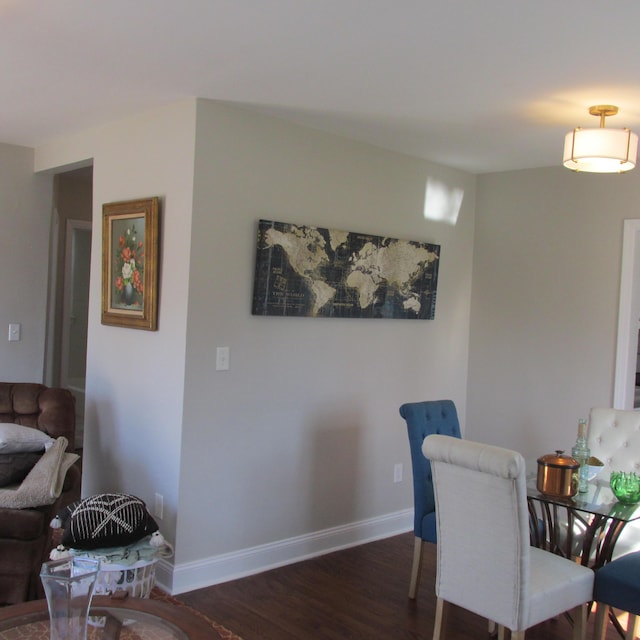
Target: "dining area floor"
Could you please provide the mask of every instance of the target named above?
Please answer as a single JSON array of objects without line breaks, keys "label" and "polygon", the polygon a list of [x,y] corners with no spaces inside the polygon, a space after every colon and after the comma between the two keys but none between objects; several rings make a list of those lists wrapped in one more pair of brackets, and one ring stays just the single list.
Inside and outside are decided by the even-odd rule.
[{"label": "dining area floor", "polygon": [[[430,640],[432,636],[435,607],[436,546],[425,544],[422,578],[416,601],[407,597],[413,548],[413,533],[406,533],[275,569],[259,574],[182,594],[176,597],[219,622],[246,640]],[[450,612],[447,640],[490,639],[486,620],[467,611],[455,608]],[[562,616],[527,630],[526,640],[565,640],[571,636],[570,622]],[[620,637],[609,623],[606,640],[616,640]],[[587,639],[593,638],[594,613],[589,616]],[[473,544],[473,531],[469,531],[469,544]]]}]

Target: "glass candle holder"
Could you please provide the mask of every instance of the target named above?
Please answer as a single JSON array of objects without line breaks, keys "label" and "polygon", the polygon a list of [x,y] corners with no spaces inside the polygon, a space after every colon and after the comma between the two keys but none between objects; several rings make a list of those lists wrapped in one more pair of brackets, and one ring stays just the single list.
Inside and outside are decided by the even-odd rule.
[{"label": "glass candle holder", "polygon": [[83,558],[70,557],[64,559],[46,562],[42,566],[40,576],[44,589],[48,606],[50,621],[50,640],[86,640],[88,614],[100,565],[98,560]]},{"label": "glass candle holder", "polygon": [[612,490],[618,501],[624,504],[637,504],[640,500],[640,476],[632,472],[622,472],[619,471],[611,473],[610,484]]}]

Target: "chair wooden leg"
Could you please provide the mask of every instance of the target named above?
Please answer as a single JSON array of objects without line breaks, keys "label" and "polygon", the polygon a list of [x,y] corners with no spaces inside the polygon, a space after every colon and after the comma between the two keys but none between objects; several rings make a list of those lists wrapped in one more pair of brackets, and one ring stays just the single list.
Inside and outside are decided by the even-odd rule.
[{"label": "chair wooden leg", "polygon": [[434,623],[433,640],[440,640],[445,637],[447,619],[449,607],[449,603],[440,598],[437,597]]},{"label": "chair wooden leg", "polygon": [[597,608],[594,625],[594,640],[605,640],[606,627],[607,619],[608,621],[609,606],[603,603],[597,603]]},{"label": "chair wooden leg", "polygon": [[413,560],[409,591],[409,599],[415,599],[421,576],[422,562],[423,541],[420,537],[416,536],[414,542],[414,547]]},{"label": "chair wooden leg", "polygon": [[521,630],[519,631],[512,631],[511,634],[511,640],[524,640],[525,638],[525,630]]},{"label": "chair wooden leg", "polygon": [[498,625],[497,630],[497,639],[500,640],[505,640],[505,627],[502,625]]},{"label": "chair wooden leg", "polygon": [[627,632],[624,640],[635,640],[638,631],[638,627],[639,617],[636,615],[629,613],[628,621],[627,626]]},{"label": "chair wooden leg", "polygon": [[582,605],[574,608],[572,612],[574,624],[573,625],[573,631],[572,636],[573,640],[585,640],[586,636],[587,616],[587,604]]}]

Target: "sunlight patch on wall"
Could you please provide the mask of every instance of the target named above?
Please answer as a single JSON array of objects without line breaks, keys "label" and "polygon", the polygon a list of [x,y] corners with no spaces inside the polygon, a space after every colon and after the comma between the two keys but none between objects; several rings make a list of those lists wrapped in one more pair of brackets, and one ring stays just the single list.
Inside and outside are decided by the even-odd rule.
[{"label": "sunlight patch on wall", "polygon": [[424,208],[424,215],[425,219],[444,222],[452,225],[456,224],[463,199],[464,194],[464,190],[460,188],[447,186],[446,184],[439,180],[429,177],[426,182]]}]

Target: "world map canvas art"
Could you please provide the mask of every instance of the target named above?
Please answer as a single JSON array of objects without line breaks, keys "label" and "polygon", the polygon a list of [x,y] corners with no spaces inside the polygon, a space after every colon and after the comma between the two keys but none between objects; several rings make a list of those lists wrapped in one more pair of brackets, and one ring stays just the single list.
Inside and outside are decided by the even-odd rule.
[{"label": "world map canvas art", "polygon": [[259,220],[254,285],[252,315],[360,318],[430,319],[435,317],[436,296],[440,251],[439,245],[365,234],[264,220]]}]

